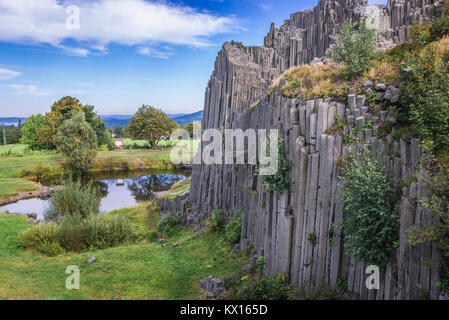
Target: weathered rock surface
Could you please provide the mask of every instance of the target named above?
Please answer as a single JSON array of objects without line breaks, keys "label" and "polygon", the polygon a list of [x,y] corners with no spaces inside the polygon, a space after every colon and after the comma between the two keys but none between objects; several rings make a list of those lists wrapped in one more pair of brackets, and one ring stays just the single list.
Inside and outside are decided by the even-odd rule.
[{"label": "weathered rock surface", "polygon": [[[420,200],[426,193],[424,182],[426,172],[418,165],[425,155],[419,148],[417,139],[394,141],[393,131],[379,137],[377,128],[397,122],[393,107],[390,112],[380,107],[384,100],[394,103],[399,99],[397,88],[376,84],[378,106],[367,105],[366,95],[349,95],[346,104],[328,99],[304,101],[284,98],[278,90],[267,96],[267,88],[277,76],[290,67],[304,63],[321,63],[315,57],[324,57],[329,54],[340,26],[348,17],[356,20],[374,18],[384,43],[400,43],[408,38],[410,25],[417,21],[427,19],[426,15],[432,12],[439,1],[427,0],[390,0],[386,6],[370,5],[364,0],[321,0],[316,8],[295,13],[278,29],[272,25],[262,47],[246,47],[239,43],[225,43],[216,60],[214,71],[206,89],[203,128],[234,129],[278,129],[284,141],[287,159],[291,162],[290,177],[292,181],[292,190],[279,195],[271,191],[265,192],[255,167],[251,165],[215,165],[193,164],[190,193],[173,201],[161,200],[163,210],[184,212],[187,223],[197,224],[208,218],[213,210],[222,208],[227,216],[239,209],[244,212],[240,249],[245,250],[251,247],[255,250],[255,256],[265,256],[265,273],[289,272],[289,281],[294,285],[314,289],[324,283],[335,287],[338,279],[346,279],[349,284],[345,294],[352,299],[415,299],[421,291],[426,291],[432,299],[438,299],[437,282],[439,270],[437,266],[425,266],[423,261],[438,259],[439,254],[435,244],[411,247],[403,240],[406,228],[430,218]],[[382,275],[380,289],[368,291],[365,286],[365,262],[355,262],[343,252],[344,242],[338,226],[343,216],[343,207],[338,186],[345,182],[337,175],[337,161],[349,154],[349,147],[342,142],[345,134],[352,138],[369,145],[394,182],[409,181],[412,176],[418,176],[417,180],[404,189],[400,205],[401,239],[393,260]],[[337,119],[347,119],[342,132],[330,132]],[[310,233],[316,234],[316,244],[307,239]],[[257,102],[257,107],[251,108]]]},{"label": "weathered rock surface", "polygon": [[221,278],[214,278],[213,276],[209,276],[205,279],[199,281],[199,285],[200,287],[207,296],[211,297],[215,297],[220,300],[224,298],[225,288],[225,279]]}]

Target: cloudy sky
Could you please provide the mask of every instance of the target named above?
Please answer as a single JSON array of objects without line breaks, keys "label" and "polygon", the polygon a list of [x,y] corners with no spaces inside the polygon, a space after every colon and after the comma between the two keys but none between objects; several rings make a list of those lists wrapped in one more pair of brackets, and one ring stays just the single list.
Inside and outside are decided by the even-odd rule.
[{"label": "cloudy sky", "polygon": [[27,116],[48,111],[50,105],[61,97],[68,95],[77,97],[81,102],[95,105],[100,114],[133,114],[142,103],[159,107],[168,113],[194,112],[202,109],[205,88],[214,64],[215,56],[224,41],[236,40],[248,45],[261,45],[272,21],[278,26],[293,12],[313,7],[318,0],[171,0],[161,1],[139,0],[0,0],[0,117],[11,116]]}]

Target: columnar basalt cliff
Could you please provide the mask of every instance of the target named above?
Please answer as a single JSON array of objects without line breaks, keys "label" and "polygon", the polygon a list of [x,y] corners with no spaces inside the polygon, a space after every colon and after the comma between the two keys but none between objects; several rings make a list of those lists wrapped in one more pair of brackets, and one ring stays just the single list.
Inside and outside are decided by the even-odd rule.
[{"label": "columnar basalt cliff", "polygon": [[[225,43],[216,60],[214,70],[206,90],[203,128],[234,129],[264,129],[277,128],[282,136],[291,165],[290,174],[292,189],[280,195],[263,191],[261,179],[253,165],[194,165],[193,170],[190,195],[173,202],[163,201],[162,208],[183,211],[189,223],[198,223],[208,218],[213,210],[222,209],[229,214],[240,209],[244,214],[240,247],[244,250],[251,247],[257,255],[264,255],[267,261],[265,273],[288,272],[292,285],[316,288],[323,284],[336,285],[338,279],[346,279],[348,284],[347,297],[366,299],[415,299],[423,291],[433,299],[438,299],[437,283],[439,268],[427,266],[425,262],[439,257],[436,245],[410,247],[404,240],[405,230],[419,221],[430,218],[419,201],[425,194],[423,179],[425,173],[418,164],[424,156],[420,149],[418,140],[394,141],[391,133],[381,137],[376,135],[377,128],[386,123],[395,124],[395,112],[383,111],[368,104],[364,95],[348,95],[346,104],[328,99],[304,101],[284,98],[278,90],[267,96],[267,88],[277,76],[289,68],[325,57],[335,40],[335,36],[342,24],[349,18],[358,21],[362,19],[377,24],[383,43],[389,45],[407,40],[410,26],[416,21],[424,19],[440,2],[431,0],[391,0],[386,6],[368,5],[366,0],[320,0],[318,6],[313,9],[295,13],[278,29],[272,25],[262,47],[246,47],[239,43]],[[367,290],[365,286],[365,263],[354,261],[343,252],[344,240],[338,227],[343,215],[343,207],[339,191],[342,180],[337,173],[337,161],[349,153],[348,146],[343,143],[343,135],[357,135],[359,140],[371,146],[395,182],[408,181],[414,176],[419,177],[403,190],[400,205],[400,241],[395,256],[382,276],[380,290]],[[399,89],[392,87],[379,94],[379,100],[397,101]],[[332,132],[336,119],[347,119],[342,132]],[[307,240],[312,232],[316,235],[316,241]],[[375,125],[368,127],[363,125],[369,120]]]}]

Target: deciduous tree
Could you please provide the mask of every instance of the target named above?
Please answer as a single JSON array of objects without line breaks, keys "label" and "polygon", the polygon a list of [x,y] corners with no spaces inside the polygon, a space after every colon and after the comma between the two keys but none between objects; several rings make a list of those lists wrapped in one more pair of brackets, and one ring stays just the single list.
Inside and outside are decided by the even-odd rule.
[{"label": "deciduous tree", "polygon": [[146,105],[142,105],[132,119],[129,124],[126,132],[131,138],[135,139],[146,140],[150,146],[150,148],[156,147],[161,139],[165,136],[169,136],[174,129],[178,127],[177,123],[168,117],[162,110]]},{"label": "deciduous tree", "polygon": [[85,116],[83,112],[78,111],[74,111],[72,117],[69,119],[64,121],[58,130],[55,139],[57,150],[64,155],[66,163],[73,169],[85,171],[90,163],[96,157],[97,142],[97,138],[93,129],[85,120]]}]

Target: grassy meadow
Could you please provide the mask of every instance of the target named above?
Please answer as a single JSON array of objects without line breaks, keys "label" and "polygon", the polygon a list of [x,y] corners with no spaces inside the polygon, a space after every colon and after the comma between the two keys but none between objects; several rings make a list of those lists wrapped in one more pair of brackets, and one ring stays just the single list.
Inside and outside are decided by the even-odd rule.
[{"label": "grassy meadow", "polygon": [[[187,228],[178,227],[175,232],[168,237],[165,246],[157,240],[152,242],[148,240],[133,244],[118,247],[80,253],[67,253],[53,257],[49,257],[33,250],[25,250],[19,247],[16,241],[17,235],[23,230],[32,227],[23,216],[0,214],[0,299],[164,299],[197,299],[202,298],[197,285],[198,281],[212,275],[216,277],[234,275],[248,260],[245,254],[233,252],[230,244],[224,240],[221,233],[198,234]],[[130,219],[138,227],[149,230],[155,227],[159,218],[157,210],[147,211],[147,205],[140,206],[113,211],[110,215],[121,215]],[[68,265],[77,265],[80,270],[80,290],[68,290],[65,286],[67,275],[65,271]],[[84,261],[94,255],[97,260],[90,265]],[[176,242],[180,245],[174,248],[169,246]]]},{"label": "grassy meadow", "polygon": [[[4,200],[17,195],[20,192],[35,190],[39,188],[39,184],[31,181],[36,180],[37,172],[45,169],[45,174],[52,175],[63,173],[63,157],[55,151],[26,151],[26,145],[12,145],[0,146],[0,200]],[[146,141],[124,139],[124,148],[110,151],[99,151],[95,160],[89,170],[94,171],[133,170],[138,169],[170,169],[173,167],[170,161],[170,154],[174,145],[179,144],[179,141],[160,141],[160,149],[155,150],[140,148],[133,148],[134,143],[140,146],[145,146]],[[191,156],[198,149],[198,141],[193,141],[189,145]]]}]

